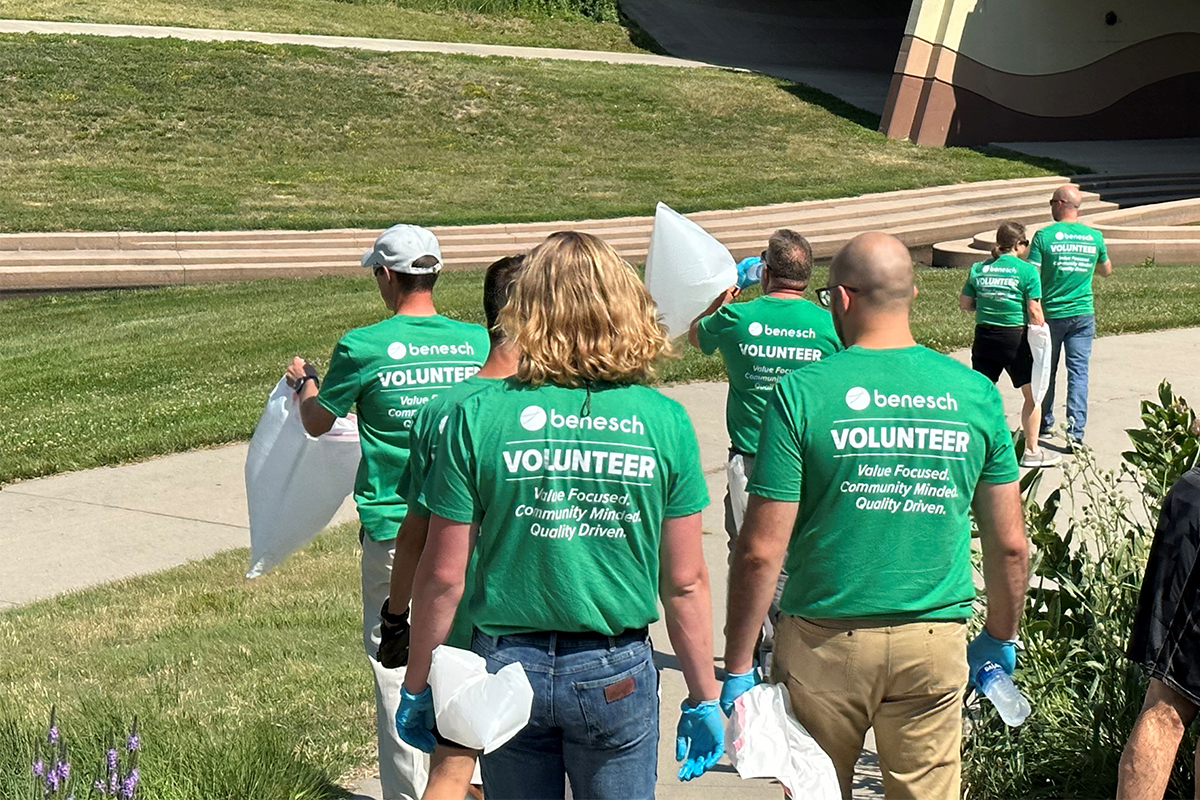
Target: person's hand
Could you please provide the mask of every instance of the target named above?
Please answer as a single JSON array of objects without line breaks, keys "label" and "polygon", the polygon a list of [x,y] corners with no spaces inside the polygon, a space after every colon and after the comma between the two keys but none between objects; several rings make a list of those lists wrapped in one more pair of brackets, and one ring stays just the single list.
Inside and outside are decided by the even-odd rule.
[{"label": "person's hand", "polygon": [[685,699],[682,705],[682,714],[677,727],[676,760],[683,763],[678,772],[680,781],[688,781],[698,777],[714,766],[724,753],[724,731],[716,699],[704,701],[692,708]]},{"label": "person's hand", "polygon": [[393,669],[406,666],[409,658],[410,632],[408,609],[398,614],[391,613],[389,609],[389,601],[385,600],[380,612],[381,626],[381,640],[377,650],[376,658],[383,667]]},{"label": "person's hand", "polygon": [[721,709],[727,717],[732,715],[735,702],[741,695],[761,682],[757,669],[752,669],[748,672],[742,673],[728,673],[722,687],[719,703]]},{"label": "person's hand", "polygon": [[990,635],[985,628],[967,647],[967,657],[969,668],[969,685],[974,687],[976,677],[983,666],[989,662],[994,662],[1000,666],[1006,674],[1011,675],[1015,669],[1018,641],[1014,640],[1000,640]]},{"label": "person's hand", "polygon": [[294,388],[298,380],[305,375],[305,367],[307,363],[303,358],[296,356],[292,360],[286,369],[285,375],[288,385]]},{"label": "person's hand", "polygon": [[402,687],[400,703],[396,713],[396,725],[397,733],[402,740],[426,753],[433,753],[437,741],[432,732],[435,723],[431,688],[427,685],[424,690],[414,696],[406,687]]}]

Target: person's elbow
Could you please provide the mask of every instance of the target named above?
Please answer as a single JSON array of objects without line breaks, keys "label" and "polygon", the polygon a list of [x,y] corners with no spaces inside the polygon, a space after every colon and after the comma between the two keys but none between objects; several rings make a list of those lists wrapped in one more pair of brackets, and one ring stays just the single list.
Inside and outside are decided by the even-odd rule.
[{"label": "person's elbow", "polygon": [[1113,266],[1111,260],[1107,259],[1097,266],[1097,273],[1102,277],[1107,277],[1111,275],[1113,271]]},{"label": "person's elbow", "polygon": [[674,567],[665,573],[661,582],[661,595],[664,600],[679,599],[695,595],[708,590],[709,586],[709,577],[707,566],[702,562],[698,564],[692,564]]},{"label": "person's elbow", "polygon": [[313,437],[318,437],[328,432],[333,426],[336,420],[334,415],[318,403],[315,397],[311,397],[302,401],[300,409],[301,422],[306,432]]},{"label": "person's elbow", "polygon": [[700,346],[697,330],[697,322],[693,322],[689,328],[687,339],[688,343],[694,347],[699,348]]},{"label": "person's elbow", "polygon": [[961,311],[968,312],[974,310],[974,303],[973,299],[965,295],[960,295],[959,300],[959,307]]}]

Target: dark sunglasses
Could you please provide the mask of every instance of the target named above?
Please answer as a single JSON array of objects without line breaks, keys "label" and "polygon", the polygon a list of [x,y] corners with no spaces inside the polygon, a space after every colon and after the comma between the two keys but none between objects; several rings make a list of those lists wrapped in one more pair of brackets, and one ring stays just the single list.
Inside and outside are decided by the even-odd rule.
[{"label": "dark sunglasses", "polygon": [[816,289],[816,296],[819,303],[822,307],[829,308],[831,304],[831,294],[833,289],[839,286],[849,292],[856,294],[860,292],[860,289],[841,284],[837,284]]}]

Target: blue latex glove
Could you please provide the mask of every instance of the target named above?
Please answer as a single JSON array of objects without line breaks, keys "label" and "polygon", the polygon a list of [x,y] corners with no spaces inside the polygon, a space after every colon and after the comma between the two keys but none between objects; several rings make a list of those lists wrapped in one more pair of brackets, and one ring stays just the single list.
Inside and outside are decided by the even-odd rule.
[{"label": "blue latex glove", "polygon": [[755,668],[745,673],[728,673],[723,684],[719,702],[721,709],[727,717],[731,715],[737,698],[761,682],[757,669]]},{"label": "blue latex glove", "polygon": [[436,743],[432,730],[435,724],[431,688],[427,686],[423,691],[415,695],[402,686],[401,701],[396,713],[396,726],[399,737],[407,743],[427,753],[433,753]]},{"label": "blue latex glove", "polygon": [[685,699],[681,707],[683,712],[677,727],[676,760],[683,762],[678,774],[680,781],[688,781],[698,777],[714,766],[724,753],[724,731],[717,700],[704,701],[695,707],[690,707]]},{"label": "blue latex glove", "polygon": [[969,668],[969,685],[974,687],[976,678],[981,668],[988,662],[994,662],[1000,666],[1006,674],[1011,675],[1015,670],[1018,640],[999,640],[989,634],[985,628],[967,647],[967,657]]},{"label": "blue latex glove", "polygon": [[738,278],[737,285],[740,289],[744,289],[755,284],[760,282],[763,262],[760,256],[752,256],[741,260],[736,266]]}]

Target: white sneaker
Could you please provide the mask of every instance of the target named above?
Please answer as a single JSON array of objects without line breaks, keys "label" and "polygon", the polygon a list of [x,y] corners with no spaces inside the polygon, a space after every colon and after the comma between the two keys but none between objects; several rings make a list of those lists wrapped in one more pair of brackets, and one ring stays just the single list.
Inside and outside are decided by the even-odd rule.
[{"label": "white sneaker", "polygon": [[1041,448],[1039,451],[1035,452],[1026,451],[1021,460],[1021,466],[1028,468],[1044,468],[1059,465],[1063,460],[1061,455]]}]

